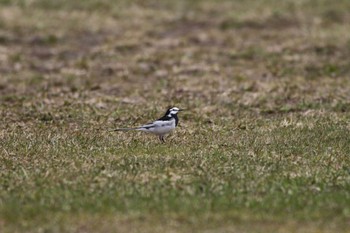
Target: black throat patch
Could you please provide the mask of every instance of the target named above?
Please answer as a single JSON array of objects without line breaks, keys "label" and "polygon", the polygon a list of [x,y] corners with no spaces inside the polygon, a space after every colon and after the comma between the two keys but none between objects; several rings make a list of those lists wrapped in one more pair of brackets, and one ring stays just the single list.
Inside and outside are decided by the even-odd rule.
[{"label": "black throat patch", "polygon": [[157,120],[160,121],[170,121],[171,119],[175,119],[175,123],[176,127],[178,124],[179,118],[178,120],[177,114],[170,114],[167,110],[167,113],[162,117]]}]

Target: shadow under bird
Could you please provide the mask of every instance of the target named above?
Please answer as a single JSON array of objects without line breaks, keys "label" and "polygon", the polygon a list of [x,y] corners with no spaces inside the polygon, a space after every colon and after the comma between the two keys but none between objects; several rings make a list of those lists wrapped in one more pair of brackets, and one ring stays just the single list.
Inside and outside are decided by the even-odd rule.
[{"label": "shadow under bird", "polygon": [[179,111],[183,111],[183,109],[180,109],[176,107],[172,107],[167,109],[166,113],[160,118],[153,122],[143,125],[139,127],[131,128],[118,128],[110,131],[126,131],[135,130],[150,133],[157,135],[162,142],[165,142],[164,137],[167,133],[168,134],[174,130],[178,124],[179,120],[177,115]]}]

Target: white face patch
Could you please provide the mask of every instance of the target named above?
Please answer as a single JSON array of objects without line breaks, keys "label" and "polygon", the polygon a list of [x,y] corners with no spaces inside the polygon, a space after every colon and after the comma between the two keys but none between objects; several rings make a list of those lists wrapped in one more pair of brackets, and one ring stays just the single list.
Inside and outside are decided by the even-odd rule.
[{"label": "white face patch", "polygon": [[177,114],[179,112],[179,108],[175,107],[174,106],[171,110],[170,108],[170,114]]}]

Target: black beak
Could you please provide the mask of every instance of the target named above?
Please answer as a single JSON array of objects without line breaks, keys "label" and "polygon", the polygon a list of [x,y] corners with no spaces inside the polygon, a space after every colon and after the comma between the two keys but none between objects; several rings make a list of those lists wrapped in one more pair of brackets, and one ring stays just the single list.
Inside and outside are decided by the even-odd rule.
[{"label": "black beak", "polygon": [[186,111],[186,109],[179,109],[179,111]]}]

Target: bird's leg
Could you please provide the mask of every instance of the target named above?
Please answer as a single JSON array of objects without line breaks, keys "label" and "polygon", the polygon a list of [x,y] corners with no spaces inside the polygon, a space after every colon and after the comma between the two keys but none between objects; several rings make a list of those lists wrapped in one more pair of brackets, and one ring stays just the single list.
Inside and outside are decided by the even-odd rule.
[{"label": "bird's leg", "polygon": [[160,138],[161,142],[165,143],[164,136],[165,135],[159,135],[159,140]]}]

